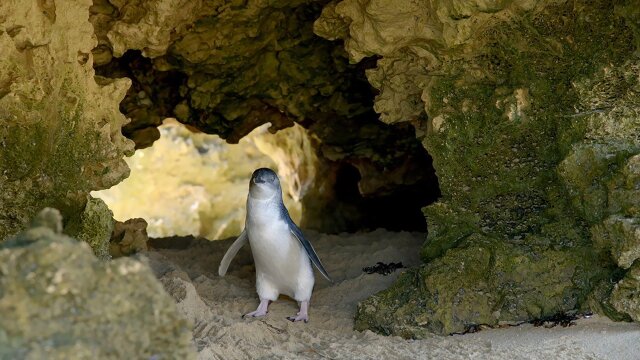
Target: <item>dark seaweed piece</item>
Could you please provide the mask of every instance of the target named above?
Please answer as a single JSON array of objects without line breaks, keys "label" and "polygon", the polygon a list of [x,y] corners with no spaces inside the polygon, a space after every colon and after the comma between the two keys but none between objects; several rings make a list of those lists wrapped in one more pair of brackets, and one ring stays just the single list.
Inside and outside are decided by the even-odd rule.
[{"label": "dark seaweed piece", "polygon": [[451,336],[456,335],[463,335],[478,332],[484,328],[491,328],[491,327],[485,324],[474,324],[467,326],[464,331],[460,332],[455,332],[450,334]]},{"label": "dark seaweed piece", "polygon": [[574,321],[582,318],[591,316],[591,313],[577,314],[579,313],[559,313],[554,315],[537,319],[530,321],[530,323],[537,327],[542,326],[546,328],[552,328],[558,325],[565,327],[572,326],[576,325]]},{"label": "dark seaweed piece", "polygon": [[546,328],[551,328],[560,325],[564,327],[572,326],[576,325],[574,320],[585,318],[589,318],[594,314],[590,312],[580,313],[573,312],[571,313],[560,313],[555,315],[533,320],[520,322],[512,324],[505,324],[494,326],[483,324],[473,324],[466,327],[464,331],[451,333],[448,335],[463,335],[480,331],[486,329],[492,329],[510,327],[516,327],[528,323],[532,324],[537,327],[542,326]]},{"label": "dark seaweed piece", "polygon": [[400,268],[404,268],[402,262],[385,264],[381,262],[377,262],[377,264],[373,266],[363,268],[362,271],[368,274],[378,273],[384,276],[388,275],[393,272]]}]

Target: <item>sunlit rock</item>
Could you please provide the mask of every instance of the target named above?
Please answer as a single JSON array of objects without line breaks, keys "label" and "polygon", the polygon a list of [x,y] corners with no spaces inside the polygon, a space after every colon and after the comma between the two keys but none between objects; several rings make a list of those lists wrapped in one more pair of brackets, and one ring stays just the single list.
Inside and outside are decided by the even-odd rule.
[{"label": "sunlit rock", "polygon": [[127,121],[117,108],[131,83],[128,79],[94,79],[92,50],[96,45],[94,30],[88,19],[90,0],[66,1],[7,0],[0,2],[0,114],[0,239],[18,231],[43,207],[49,206],[59,208],[66,219],[77,218],[86,206],[88,193],[92,190],[108,188],[125,178],[129,172],[123,157],[133,151],[133,142],[122,136],[121,128]]},{"label": "sunlit rock", "polygon": [[260,128],[241,140],[239,144],[228,144],[217,136],[193,132],[175,121],[169,121],[160,128],[161,138],[150,148],[138,150],[132,157],[126,159],[132,170],[130,177],[116,187],[93,194],[103,199],[113,211],[116,219],[121,221],[136,217],[144,218],[148,223],[147,233],[152,237],[161,237],[175,235],[195,235],[214,240],[238,235],[244,227],[246,202],[249,180],[253,171],[261,167],[268,167],[278,171],[282,182],[284,200],[294,220],[299,222],[301,215],[301,199],[312,185],[316,174],[317,158],[305,130],[298,126],[282,130],[274,135],[269,133],[265,127]]}]

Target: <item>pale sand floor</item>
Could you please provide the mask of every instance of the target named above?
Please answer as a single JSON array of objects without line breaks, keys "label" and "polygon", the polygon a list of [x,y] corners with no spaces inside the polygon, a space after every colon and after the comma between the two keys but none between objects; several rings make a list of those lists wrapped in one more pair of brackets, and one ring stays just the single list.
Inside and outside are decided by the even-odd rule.
[{"label": "pale sand floor", "polygon": [[266,318],[243,320],[241,314],[254,310],[258,303],[255,291],[254,270],[248,246],[243,249],[232,263],[226,276],[222,278],[217,275],[217,267],[231,240],[211,242],[189,238],[160,239],[153,242],[158,249],[144,254],[171,295],[176,299],[180,311],[194,323],[194,343],[201,359],[502,359],[640,359],[640,325],[627,323],[615,323],[598,316],[578,321],[576,326],[547,329],[530,325],[483,331],[473,334],[457,336],[433,336],[423,340],[405,340],[399,337],[383,337],[370,332],[357,332],[352,330],[354,313],[357,302],[389,286],[401,271],[386,276],[362,273],[362,268],[379,262],[402,262],[406,266],[419,264],[419,249],[425,234],[413,233],[395,233],[380,230],[370,233],[335,235],[306,233],[335,282],[332,286],[318,275],[310,309],[310,323],[290,323],[285,317],[297,313],[297,303],[284,297],[272,304]]}]

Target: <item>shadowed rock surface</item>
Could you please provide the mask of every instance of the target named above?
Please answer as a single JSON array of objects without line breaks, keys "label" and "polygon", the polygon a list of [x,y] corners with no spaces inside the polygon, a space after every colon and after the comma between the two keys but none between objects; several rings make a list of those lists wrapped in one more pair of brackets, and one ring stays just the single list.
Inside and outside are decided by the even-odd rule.
[{"label": "shadowed rock surface", "polygon": [[118,257],[130,255],[148,249],[147,243],[149,239],[147,233],[147,222],[141,218],[132,218],[124,222],[116,221],[114,225],[114,230],[111,236],[109,254],[114,257]]}]

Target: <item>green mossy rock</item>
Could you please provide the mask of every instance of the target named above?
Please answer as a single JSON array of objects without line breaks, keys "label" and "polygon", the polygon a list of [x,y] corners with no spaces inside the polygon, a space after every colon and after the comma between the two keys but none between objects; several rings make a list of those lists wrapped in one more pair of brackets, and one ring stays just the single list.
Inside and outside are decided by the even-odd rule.
[{"label": "green mossy rock", "polygon": [[391,288],[360,303],[357,312],[355,328],[359,330],[371,329],[387,335],[392,334],[409,338],[422,337],[428,332],[443,334],[462,332],[475,325],[485,324],[492,326],[502,323],[515,323],[548,316],[576,309],[586,298],[593,284],[602,275],[600,270],[591,266],[595,255],[589,247],[566,249],[548,249],[526,248],[487,237],[473,234],[457,247],[449,250],[442,256],[417,269],[413,269],[403,274]]},{"label": "green mossy rock", "polygon": [[195,359],[189,324],[178,313],[173,299],[167,294],[146,264],[130,258],[104,262],[95,257],[88,245],[61,234],[60,212],[53,209],[45,209],[36,218],[29,229],[6,241],[0,247],[0,355],[2,359],[190,359]]},{"label": "green mossy rock", "polygon": [[89,244],[96,256],[101,259],[106,260],[110,259],[110,243],[115,223],[112,212],[104,202],[103,199],[88,197],[87,203],[82,213],[80,214],[79,219],[72,219],[65,228],[65,232],[70,235]]},{"label": "green mossy rock", "polygon": [[604,221],[593,228],[593,237],[595,245],[605,249],[609,249],[612,257],[617,263],[619,267],[626,269],[630,268],[635,261],[640,258],[640,218],[630,218],[615,216],[611,216]]},{"label": "green mossy rock", "polygon": [[640,261],[636,261],[631,267],[622,280],[615,285],[610,297],[608,301],[617,311],[626,315],[636,322],[640,322]]}]

